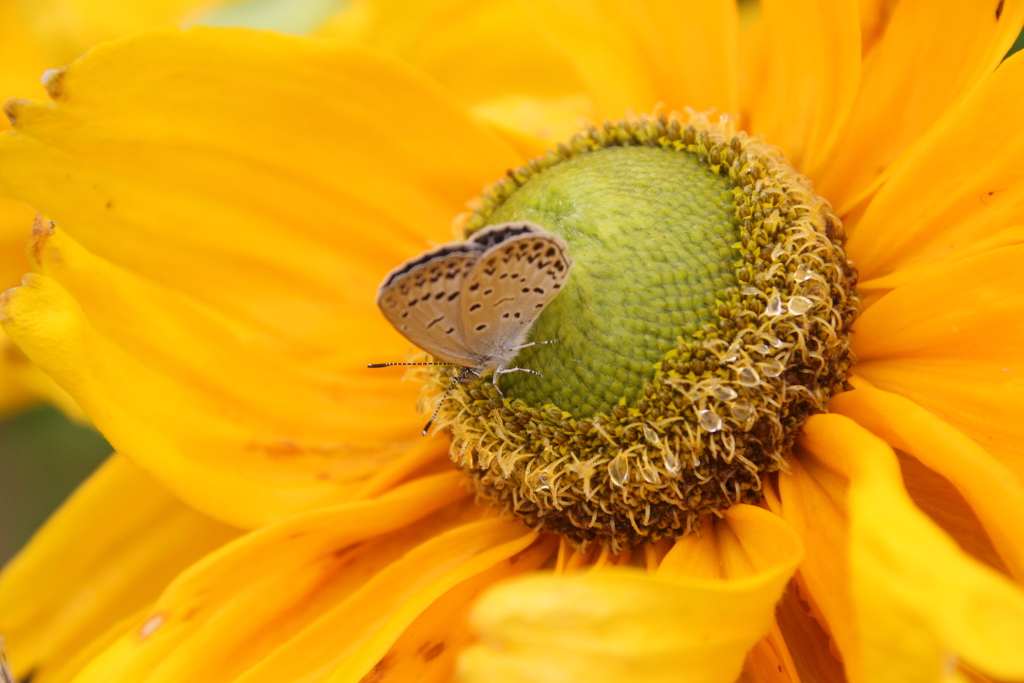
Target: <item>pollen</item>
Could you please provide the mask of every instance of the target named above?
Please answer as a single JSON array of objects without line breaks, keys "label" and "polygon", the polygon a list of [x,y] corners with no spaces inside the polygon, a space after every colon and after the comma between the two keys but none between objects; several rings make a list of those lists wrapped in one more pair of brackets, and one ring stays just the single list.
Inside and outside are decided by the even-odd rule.
[{"label": "pollen", "polygon": [[[500,390],[489,377],[454,388],[437,421],[452,432],[452,458],[469,476],[480,500],[516,516],[535,529],[561,534],[581,548],[595,541],[612,550],[693,532],[703,516],[716,514],[734,504],[758,502],[765,474],[784,469],[800,426],[846,387],[845,376],[853,361],[848,338],[860,304],[854,292],[856,272],[843,251],[844,229],[829,206],[771,145],[703,115],[639,117],[588,129],[490,187],[464,225],[466,234],[503,221],[530,220],[565,239],[576,265],[563,290],[542,313],[531,333],[531,341],[560,340],[524,349],[514,362],[541,374],[502,375]],[[442,370],[430,374],[424,391],[424,406],[434,405],[451,380]]]}]

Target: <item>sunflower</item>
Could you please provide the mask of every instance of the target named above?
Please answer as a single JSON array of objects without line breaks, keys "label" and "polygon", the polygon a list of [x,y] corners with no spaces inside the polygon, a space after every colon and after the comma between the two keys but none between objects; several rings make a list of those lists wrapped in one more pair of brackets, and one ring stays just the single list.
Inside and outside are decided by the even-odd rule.
[{"label": "sunflower", "polygon": [[[26,355],[66,390],[119,452],[52,520],[0,577],[0,626],[16,675],[49,681],[359,681],[410,680],[977,681],[1024,678],[1024,492],[1019,419],[1024,390],[1019,163],[1024,57],[1001,59],[1024,23],[1024,2],[762,2],[762,13],[742,22],[732,1],[618,3],[613,1],[395,3],[356,1],[315,39],[210,28],[144,33],[100,46],[46,81],[51,102],[8,101],[13,132],[0,140],[0,191],[40,212],[29,249],[35,273],[5,296],[4,327]],[[687,153],[714,171],[713,197],[753,202],[736,229],[751,278],[715,275],[715,315],[692,322],[692,337],[708,345],[662,347],[653,379],[614,404],[577,392],[610,421],[583,426],[571,412],[513,403],[560,386],[513,384],[501,400],[484,385],[462,387],[442,430],[421,438],[420,391],[429,406],[443,373],[405,382],[365,364],[405,358],[409,345],[380,317],[373,296],[384,272],[427,248],[501,219],[552,171],[611,157]],[[478,459],[507,412],[521,412],[530,439],[608,432],[611,441],[643,437],[652,453],[667,439],[632,419],[669,407],[660,390],[708,391],[692,429],[694,443],[710,444],[756,419],[736,399],[781,405],[788,375],[768,358],[704,385],[733,354],[708,332],[735,331],[744,309],[754,316],[821,321],[736,349],[738,359],[784,347],[828,362],[788,413],[776,413],[762,440],[778,448],[712,515],[697,498],[689,526],[616,545],[614,535],[551,531],[537,516],[511,517],[471,496],[466,473],[483,499],[497,488]],[[807,229],[793,253],[757,240],[777,235],[791,215]],[[771,264],[805,252],[828,256],[801,275]],[[645,166],[630,199],[650,197],[664,178]],[[486,431],[474,409],[491,405],[496,416]],[[783,277],[808,289],[765,292]],[[554,480],[536,479],[537,501],[553,492]],[[611,461],[612,480],[638,483]]]}]

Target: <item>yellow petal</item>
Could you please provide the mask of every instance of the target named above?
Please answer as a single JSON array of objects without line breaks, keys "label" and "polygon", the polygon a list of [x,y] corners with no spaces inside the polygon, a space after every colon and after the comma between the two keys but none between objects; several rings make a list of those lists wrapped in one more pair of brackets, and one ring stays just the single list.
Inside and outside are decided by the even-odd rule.
[{"label": "yellow petal", "polygon": [[410,346],[382,318],[372,302],[379,279],[397,262],[450,235],[451,220],[480,189],[520,158],[426,80],[398,64],[322,41],[237,30],[195,29],[144,34],[97,48],[54,82],[57,105],[18,105],[16,134],[0,142],[0,186],[59,219],[62,233],[38,239],[33,252],[46,277],[10,295],[9,328],[32,359],[59,380],[118,449],[153,471],[189,501],[221,519],[251,527],[311,506],[343,501],[357,482],[419,442],[414,383],[401,384],[398,372],[366,370],[366,362],[402,360]]},{"label": "yellow petal", "polygon": [[1024,403],[1024,296],[1019,284],[1019,263],[1024,254],[1024,245],[992,250],[927,270],[924,274],[883,296],[855,322],[854,349],[861,360],[855,371],[879,388],[903,395],[945,418],[1024,478],[1024,439],[1016,408]]},{"label": "yellow petal", "polygon": [[151,611],[151,602],[145,607],[120,620],[103,630],[93,634],[85,646],[77,649],[70,658],[60,662],[54,667],[45,667],[38,676],[33,676],[31,680],[40,683],[68,683],[73,681],[77,675],[89,662],[113,643],[128,629]]},{"label": "yellow petal", "polygon": [[[440,543],[431,544],[430,555],[441,555],[448,567],[459,564],[410,597],[387,621],[373,637],[368,639],[336,668],[329,679],[330,683],[357,683],[383,663],[388,666],[388,657],[398,655],[392,647],[410,624],[434,601],[463,582],[472,581],[477,593],[497,579],[535,570],[550,557],[557,545],[553,538],[540,539],[536,533],[527,533],[521,526],[497,520],[490,520],[459,530],[458,536],[467,536],[468,532],[486,539],[486,546],[480,541],[475,542],[488,550],[473,547],[472,553],[462,549],[463,555],[451,551]],[[332,635],[339,627],[351,624],[351,616],[338,614],[334,625],[323,624],[321,630],[325,640],[330,643],[333,656],[337,656]],[[368,612],[379,613],[382,596],[394,594],[394,586],[382,581],[378,593],[367,600]],[[423,572],[421,559],[410,553],[405,574],[414,567],[417,573]],[[264,676],[261,670],[258,679],[271,683],[282,679],[274,675]],[[460,546],[466,543],[453,533],[450,538],[442,537],[436,541],[459,541]],[[304,644],[296,649],[307,650]],[[498,539],[505,541],[497,546]]]},{"label": "yellow petal", "polygon": [[37,366],[0,330],[0,415],[20,409],[43,400],[48,401],[57,407],[72,421],[87,425],[88,420],[73,398]]},{"label": "yellow petal", "polygon": [[[463,581],[441,597],[412,622],[377,662],[366,676],[385,675],[391,680],[421,683],[448,683],[452,680],[458,655],[476,638],[469,624],[469,613],[477,597],[485,590],[502,579],[535,570],[550,559],[555,543],[554,539],[548,538],[513,554],[485,571]],[[504,546],[497,555],[503,556],[522,545],[523,540],[516,540]],[[353,676],[352,682],[366,680],[365,676]],[[479,569],[468,565],[460,571]],[[494,553],[486,562],[494,562]]]},{"label": "yellow petal", "polygon": [[762,19],[767,40],[765,53],[768,63],[762,67],[765,80],[754,103],[745,103],[751,110],[750,129],[756,133],[764,133],[771,143],[779,146],[796,167],[812,177],[826,161],[851,111],[860,77],[861,48],[856,0],[835,0],[823,3],[812,0],[763,0]]},{"label": "yellow petal", "polygon": [[476,103],[516,93],[538,97],[558,97],[581,90],[582,84],[571,65],[516,0],[448,0],[444,2],[430,2],[426,0],[355,0],[347,9],[319,30],[319,34],[357,42],[415,65],[444,85],[463,102]]},{"label": "yellow petal", "polygon": [[[201,515],[177,500],[157,482],[122,457],[115,455],[102,466],[35,535],[23,551],[0,573],[0,630],[16,674],[21,677],[32,671],[40,681],[63,679],[69,672],[67,666],[78,651],[111,626],[152,602],[178,572],[206,553],[226,543],[239,532]],[[57,670],[63,670],[63,676],[50,678]]]},{"label": "yellow petal", "polygon": [[[39,97],[43,95],[40,77],[44,70],[50,66],[43,46],[36,41],[31,33],[28,13],[36,3],[25,3],[6,1],[0,4],[0,99],[5,100],[11,97]],[[7,202],[0,201],[0,226],[5,227],[7,213],[11,207]],[[5,117],[0,117],[0,132],[9,130],[9,123]]]},{"label": "yellow petal", "polygon": [[788,648],[784,637],[778,624],[773,622],[772,628],[768,635],[761,639],[748,654],[744,666],[743,673],[737,683],[794,683],[799,681],[799,675]]},{"label": "yellow petal", "polygon": [[555,98],[540,98],[511,94],[479,102],[473,105],[471,111],[478,118],[486,122],[498,131],[526,158],[536,157],[568,140],[595,119],[593,103],[588,95],[576,94]]},{"label": "yellow petal", "polygon": [[790,463],[793,472],[779,475],[779,513],[800,537],[806,549],[806,555],[798,570],[797,584],[802,587],[801,596],[808,606],[809,611],[832,640],[838,653],[846,660],[856,656],[856,631],[853,621],[853,608],[847,587],[849,578],[848,525],[846,510],[846,479],[840,474],[801,452]]},{"label": "yellow petal", "polygon": [[801,443],[828,467],[848,474],[850,590],[858,639],[857,656],[847,660],[847,671],[852,681],[908,683],[940,680],[951,657],[961,657],[967,664],[993,676],[1024,677],[1024,588],[968,556],[912,503],[903,486],[895,455],[885,443],[842,415],[819,415],[806,422]]},{"label": "yellow petal", "polygon": [[518,0],[448,0],[444,3],[422,0],[356,0],[319,31],[322,35],[354,41],[412,64],[440,82],[479,117],[497,126],[532,157],[572,136],[594,115],[589,99],[584,96],[585,86],[569,60],[548,38]]},{"label": "yellow petal", "polygon": [[[1024,117],[1024,53],[1008,59],[958,108],[939,121],[920,142],[913,155],[889,177],[854,228],[847,247],[863,278],[873,278],[932,261],[992,236],[996,232],[1021,221],[1024,202],[1024,184],[1019,171],[1019,160],[1024,154],[1024,135],[1013,123]],[[976,131],[985,128],[986,135],[979,139]]]},{"label": "yellow petal", "polygon": [[[0,415],[19,409],[43,399],[48,400],[60,408],[72,420],[83,422],[87,421],[80,409],[72,398],[36,366],[27,357],[7,336],[4,332],[0,331]],[[0,291],[19,285],[22,277],[32,268],[24,252],[33,224],[33,212],[28,207],[15,202],[0,199]]]},{"label": "yellow petal", "polygon": [[[658,571],[659,575],[692,578],[717,578],[734,579],[747,577],[770,568],[774,563],[783,562],[788,548],[800,547],[792,542],[794,534],[778,517],[759,508],[740,504],[727,510],[723,520],[705,519],[700,532],[679,539],[661,562]],[[747,653],[740,682],[753,683],[792,682],[797,672],[779,625],[774,622],[769,632]]]},{"label": "yellow petal", "polygon": [[759,101],[767,79],[768,65],[771,59],[768,30],[759,3],[739,3],[739,46],[738,51],[740,67],[738,77],[741,121],[749,122],[752,117],[751,107]]},{"label": "yellow petal", "polygon": [[1024,402],[1024,377],[1018,362],[1002,363],[994,361],[927,359],[910,359],[879,360],[857,364],[857,371],[881,388],[906,397],[936,414],[965,433],[1012,471],[1024,482],[1024,460],[1021,456],[1024,439],[1015,408]]},{"label": "yellow petal", "polygon": [[[364,326],[380,319],[372,302],[376,286],[387,269],[434,241],[450,239],[452,220],[484,187],[522,160],[426,79],[402,65],[324,41],[243,30],[196,28],[185,31],[156,31],[105,44],[74,64],[52,84],[58,103],[15,105],[16,133],[0,142],[0,189],[43,211],[89,250],[196,299],[293,347],[285,350],[308,356],[363,343]],[[376,337],[362,348],[375,351]]]},{"label": "yellow petal", "polygon": [[799,679],[794,676],[793,683],[847,683],[842,664],[833,653],[833,648],[827,633],[810,613],[810,606],[802,596],[803,589],[798,581],[792,581],[776,610],[776,620],[783,635],[793,663],[799,675]]},{"label": "yellow petal", "polygon": [[1024,23],[1024,3],[1019,0],[991,0],[983,2],[904,0],[896,4],[884,34],[865,63],[857,99],[843,135],[826,166],[815,179],[816,190],[832,202],[840,215],[847,213],[885,181],[900,156],[913,154],[913,147],[933,123],[965,99],[1001,61]]},{"label": "yellow petal", "polygon": [[850,417],[892,446],[912,455],[951,482],[963,496],[978,517],[1014,578],[1024,582],[1024,495],[1024,487],[1011,471],[960,432],[932,414],[905,398],[876,389],[864,388],[836,396],[830,405],[830,410]]},{"label": "yellow petal", "polygon": [[[25,246],[32,223],[33,212],[27,206],[0,198],[0,291],[16,286],[24,273],[31,269],[25,255]],[[46,377],[33,368],[27,358],[4,334],[0,332],[0,415],[15,411],[37,401],[38,395],[31,384],[31,380]],[[0,4],[0,51],[4,50],[3,35],[5,14],[16,8],[13,3]],[[3,74],[3,67],[0,61],[0,81]]]},{"label": "yellow petal", "polygon": [[[799,540],[777,517],[759,508],[739,504],[727,511],[725,521],[713,524],[705,538],[688,537],[666,557],[657,575],[626,567],[615,567],[567,576],[534,575],[505,583],[483,596],[472,616],[480,633],[481,644],[466,651],[458,671],[466,681],[573,681],[676,681],[684,670],[690,682],[733,682],[739,674],[747,652],[771,627],[774,607],[803,552]],[[703,578],[684,557],[695,551],[718,553],[727,578]]]},{"label": "yellow petal", "polygon": [[1024,337],[1024,291],[1019,287],[1018,266],[1024,254],[1024,246],[1018,245],[993,250],[946,265],[933,268],[918,278],[884,296],[856,321],[854,341],[858,358],[869,361],[891,358],[929,359],[934,358],[1012,362],[1023,359],[1021,341]]},{"label": "yellow petal", "polygon": [[883,35],[893,9],[896,4],[896,0],[859,0],[862,51],[866,55],[876,44],[879,38]]},{"label": "yellow petal", "polygon": [[990,535],[970,504],[951,482],[913,456],[897,449],[896,453],[905,486],[914,504],[952,538],[967,554],[1006,575],[1011,576],[1010,569],[993,544]]},{"label": "yellow petal", "polygon": [[403,454],[423,453],[429,458],[444,458],[447,438],[420,438],[421,419],[414,410],[415,387],[365,369],[331,374],[299,363],[243,334],[234,325],[192,301],[126,273],[82,249],[65,235],[57,233],[38,249],[45,275],[36,275],[6,295],[6,329],[39,367],[56,378],[116,448],[145,467],[200,510],[242,526],[254,526],[305,509],[348,499],[388,463],[400,468]]},{"label": "yellow petal", "polygon": [[917,261],[915,265],[902,265],[896,270],[888,274],[859,281],[857,287],[860,292],[871,292],[872,296],[903,285],[920,276],[927,274],[930,269],[954,263],[999,248],[1024,244],[1024,226],[1013,226],[996,231],[988,236],[976,239],[930,261],[925,262]]},{"label": "yellow petal", "polygon": [[[503,564],[534,567],[550,555],[554,545],[548,542],[542,558],[529,549],[536,537],[521,526],[493,519],[479,521],[482,511],[470,502],[460,474],[452,473],[417,480],[376,500],[317,511],[257,531],[223,548],[186,571],[163,593],[150,614],[89,665],[77,681],[97,681],[275,681],[334,676],[337,680],[358,679],[369,673],[414,622],[447,592]],[[516,572],[511,565],[499,571]]]},{"label": "yellow petal", "polygon": [[669,0],[645,0],[641,2],[620,0],[531,0],[537,19],[543,23],[551,36],[565,51],[579,72],[596,103],[598,117],[605,119],[619,118],[630,112],[637,114],[654,111],[657,105],[680,111],[690,106],[699,111],[714,108],[719,113],[738,113],[737,36],[737,5],[730,0],[696,0],[683,4]]},{"label": "yellow petal", "polygon": [[35,42],[43,47],[55,67],[83,54],[90,46],[146,29],[179,23],[197,12],[219,3],[208,0],[148,0],[144,2],[129,0],[36,0],[30,3],[20,3],[25,9],[25,16]]},{"label": "yellow petal", "polygon": [[[35,41],[31,33],[28,12],[34,8],[35,3],[0,2],[0,101],[13,97],[39,97],[45,95],[39,77],[50,64],[44,52],[44,47]],[[62,400],[61,408],[68,408],[74,404],[56,385],[31,364],[24,355],[0,332],[0,416],[32,404],[51,393]],[[0,198],[0,291],[16,286],[24,273],[31,269],[23,251],[32,225],[34,212],[22,203]],[[9,130],[10,124],[6,117],[0,117],[0,132]]]}]

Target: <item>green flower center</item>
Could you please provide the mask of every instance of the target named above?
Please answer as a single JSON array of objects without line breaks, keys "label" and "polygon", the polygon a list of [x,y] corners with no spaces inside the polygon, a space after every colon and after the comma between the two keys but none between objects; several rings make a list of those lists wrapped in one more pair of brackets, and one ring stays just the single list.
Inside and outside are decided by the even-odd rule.
[{"label": "green flower center", "polygon": [[[527,219],[566,239],[574,264],[565,287],[540,315],[529,339],[560,342],[526,348],[514,364],[543,374],[502,375],[500,393],[489,377],[454,388],[437,421],[452,430],[452,459],[470,476],[479,498],[516,515],[534,528],[560,533],[581,547],[595,540],[612,549],[684,534],[696,528],[700,518],[739,503],[760,500],[764,475],[783,468],[800,426],[843,388],[850,364],[849,331],[860,305],[854,291],[856,275],[842,248],[843,228],[828,205],[773,147],[695,115],[688,121],[663,117],[634,119],[587,130],[493,186],[464,226],[467,234],[490,224]],[[431,373],[425,390],[428,403],[436,400],[451,382],[445,371]]]},{"label": "green flower center", "polygon": [[541,372],[542,377],[520,372],[501,378],[503,393],[532,405],[554,404],[580,418],[608,411],[623,398],[633,402],[655,374],[655,366],[677,343],[678,336],[692,337],[704,323],[716,320],[716,301],[737,284],[732,246],[739,238],[730,183],[692,155],[661,148],[634,146],[606,148],[567,160],[530,179],[489,216],[490,224],[527,219],[565,238],[575,263],[570,279],[561,292],[542,313],[531,333],[531,340],[560,339],[558,343],[529,347],[519,354],[515,364]]}]

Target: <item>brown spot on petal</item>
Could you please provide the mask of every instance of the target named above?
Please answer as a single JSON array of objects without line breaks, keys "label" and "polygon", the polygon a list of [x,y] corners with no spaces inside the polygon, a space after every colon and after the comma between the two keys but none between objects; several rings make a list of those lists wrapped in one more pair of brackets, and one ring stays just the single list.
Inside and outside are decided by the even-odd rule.
[{"label": "brown spot on petal", "polygon": [[42,216],[37,215],[34,221],[28,245],[28,250],[32,260],[36,265],[41,264],[42,260],[42,252],[48,239],[55,234],[55,222],[46,220]]},{"label": "brown spot on petal", "polygon": [[3,111],[13,127],[17,125],[18,115],[21,109],[29,104],[28,100],[16,98],[13,98],[6,101],[3,106]]},{"label": "brown spot on petal", "polygon": [[418,653],[426,663],[435,659],[443,653],[446,647],[445,642],[442,641],[433,645],[425,644],[419,648]]},{"label": "brown spot on petal", "polygon": [[360,683],[380,683],[384,680],[391,665],[390,663],[391,655],[387,654],[374,665],[374,666],[360,681]]},{"label": "brown spot on petal", "polygon": [[325,458],[343,452],[364,452],[368,450],[355,446],[342,443],[317,443],[301,442],[292,438],[283,437],[281,438],[270,438],[251,441],[244,446],[245,450],[260,452],[271,457],[289,458],[301,456],[309,456]]},{"label": "brown spot on petal", "polygon": [[[11,298],[20,287],[14,287],[0,293],[0,323],[5,325],[11,323],[11,318],[7,312],[7,308],[10,302]],[[27,273],[21,277],[21,286],[31,286],[36,277],[36,273]],[[26,357],[26,362],[29,362]]]},{"label": "brown spot on petal", "polygon": [[61,99],[64,93],[63,88],[63,82],[66,71],[66,68],[50,69],[43,73],[42,78],[42,83],[49,97],[55,101]]},{"label": "brown spot on petal", "polygon": [[[3,345],[3,357],[6,362],[12,365],[26,365],[31,362],[21,349],[13,343],[9,341]],[[0,295],[0,302],[6,303],[6,292]],[[2,307],[0,309],[0,319],[4,319]]]},{"label": "brown spot on petal", "polygon": [[542,542],[542,537],[538,536],[528,547],[511,556],[507,560],[510,566],[516,564],[521,558],[527,554],[534,548]]}]

